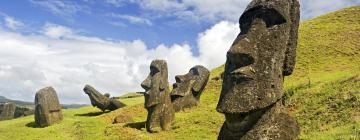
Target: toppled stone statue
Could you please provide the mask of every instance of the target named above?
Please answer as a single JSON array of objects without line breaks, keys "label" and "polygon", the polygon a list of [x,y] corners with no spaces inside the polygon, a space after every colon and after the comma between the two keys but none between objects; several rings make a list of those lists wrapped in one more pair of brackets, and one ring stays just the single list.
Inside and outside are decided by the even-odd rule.
[{"label": "toppled stone statue", "polygon": [[32,108],[25,107],[21,106],[16,106],[14,117],[15,118],[23,117],[31,115],[33,115],[35,110]]},{"label": "toppled stone statue", "polygon": [[295,62],[298,30],[300,13],[298,0],[253,0],[240,18],[240,24],[241,32],[236,39],[227,54],[227,60],[225,65],[225,69],[221,94],[217,107],[218,112],[225,114],[225,120],[218,137],[219,140],[245,140],[266,139],[287,140],[294,139],[298,136],[300,129],[295,119],[289,115],[281,101],[283,94],[283,77],[291,74],[294,68]]},{"label": "toppled stone statue", "polygon": [[146,79],[141,83],[141,87],[145,89],[144,98],[145,96],[145,101],[144,105],[148,112],[146,124],[146,128],[148,132],[156,132],[162,130],[169,130],[174,120],[175,115],[172,104],[168,84],[168,72],[167,65],[166,61],[162,60],[153,60],[150,66],[150,73]]},{"label": "toppled stone statue", "polygon": [[56,91],[51,87],[47,87],[38,91],[35,96],[35,122],[38,126],[43,127],[49,126],[55,123],[59,122],[64,119],[63,118],[61,107]]},{"label": "toppled stone statue", "polygon": [[190,70],[187,74],[183,75],[177,75],[175,78],[176,82],[173,86],[173,89],[171,93],[171,97],[175,112],[177,112],[185,108],[190,108],[197,105],[199,101],[201,95],[208,81],[210,74],[209,70],[202,66],[198,65],[190,69]]},{"label": "toppled stone statue", "polygon": [[89,97],[91,101],[92,106],[96,107],[100,109],[104,112],[105,110],[109,110],[112,111],[126,106],[125,104],[113,98],[109,98],[110,96],[110,94],[104,94],[104,95],[97,91],[96,89],[89,85],[86,85],[83,90]]},{"label": "toppled stone statue", "polygon": [[0,120],[9,120],[14,118],[14,115],[16,107],[15,103],[7,103],[0,105]]}]

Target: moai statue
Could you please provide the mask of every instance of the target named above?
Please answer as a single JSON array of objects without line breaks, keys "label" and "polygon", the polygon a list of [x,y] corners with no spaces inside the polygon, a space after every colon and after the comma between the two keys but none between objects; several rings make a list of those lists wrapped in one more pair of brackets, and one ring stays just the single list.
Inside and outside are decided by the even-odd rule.
[{"label": "moai statue", "polygon": [[174,120],[175,114],[172,104],[168,84],[168,72],[167,65],[166,61],[162,60],[153,60],[150,66],[150,73],[146,79],[141,83],[141,87],[145,89],[144,98],[145,96],[145,101],[144,105],[148,112],[147,120],[146,123],[146,127],[147,131],[152,132],[157,132],[161,130],[169,130]]},{"label": "moai statue", "polygon": [[175,78],[176,82],[177,83],[173,84],[173,89],[171,93],[171,98],[174,108],[175,112],[177,112],[185,108],[190,108],[197,105],[199,102],[202,92],[207,84],[210,74],[209,70],[202,66],[198,65],[190,69],[190,70],[187,74],[183,75],[177,75]]},{"label": "moai statue", "polygon": [[60,122],[63,118],[62,112],[61,110],[61,106],[59,102],[58,97],[55,90],[51,87],[47,87],[38,91],[35,96],[35,122],[38,126],[43,127],[49,126],[55,123]]},{"label": "moai statue", "polygon": [[97,91],[96,89],[89,85],[86,85],[83,90],[89,97],[91,101],[91,104],[95,107],[99,108],[100,109],[104,112],[104,111],[108,110],[112,111],[126,106],[125,104],[115,99],[111,98],[109,98],[110,96],[110,94],[104,94],[104,95]]},{"label": "moai statue", "polygon": [[291,74],[294,68],[295,62],[298,29],[300,12],[299,8],[300,6],[298,0],[253,0],[240,18],[240,24],[241,32],[236,39],[227,54],[227,60],[225,65],[225,69],[221,94],[217,107],[217,111],[225,115],[225,120],[218,137],[219,140],[255,140],[259,139],[280,140],[289,140],[294,139],[298,136],[300,129],[295,119],[290,116],[281,101],[283,94],[283,77]]},{"label": "moai statue", "polygon": [[0,121],[3,120],[9,120],[14,118],[15,108],[16,110],[16,105],[13,103],[5,103],[1,105],[0,106]]}]

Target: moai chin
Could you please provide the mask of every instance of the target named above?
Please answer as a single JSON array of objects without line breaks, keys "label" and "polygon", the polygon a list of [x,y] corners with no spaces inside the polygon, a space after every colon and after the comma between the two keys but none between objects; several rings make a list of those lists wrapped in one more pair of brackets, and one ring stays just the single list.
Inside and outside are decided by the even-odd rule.
[{"label": "moai chin", "polygon": [[104,94],[104,95],[91,86],[90,85],[86,85],[83,90],[89,97],[92,105],[93,106],[98,108],[104,112],[104,111],[108,110],[112,111],[126,106],[125,104],[115,99],[111,98],[109,93]]},{"label": "moai chin", "polygon": [[185,108],[190,108],[197,105],[199,103],[200,97],[208,81],[210,73],[208,69],[207,69],[203,66],[198,65],[194,67],[190,69],[190,70],[187,74],[183,75],[177,75],[175,78],[176,82],[173,86],[173,90],[171,92],[171,97],[175,112],[177,112]]},{"label": "moai chin", "polygon": [[35,96],[35,122],[38,126],[42,127],[49,126],[55,123],[60,122],[63,118],[62,112],[61,110],[61,106],[59,102],[58,97],[55,90],[51,87],[47,87],[38,91]]},{"label": "moai chin", "polygon": [[225,121],[217,139],[226,140],[232,140],[267,139],[286,140],[295,139],[299,133],[299,128],[296,120],[289,116],[281,101],[283,94],[283,77],[291,74],[294,68],[296,52],[297,40],[300,12],[299,8],[300,6],[298,0],[253,0],[240,18],[240,26],[241,32],[236,39],[227,54],[227,60],[225,65],[225,69],[221,94],[217,107],[218,112],[225,114]]},{"label": "moai chin", "polygon": [[171,101],[169,89],[168,84],[168,72],[167,65],[166,61],[162,60],[153,60],[150,66],[150,73],[146,79],[141,83],[142,88],[145,89],[144,98],[145,96],[145,101],[144,105],[148,112],[146,123],[146,128],[148,132],[157,132],[163,130],[169,130],[174,120],[175,115]]}]

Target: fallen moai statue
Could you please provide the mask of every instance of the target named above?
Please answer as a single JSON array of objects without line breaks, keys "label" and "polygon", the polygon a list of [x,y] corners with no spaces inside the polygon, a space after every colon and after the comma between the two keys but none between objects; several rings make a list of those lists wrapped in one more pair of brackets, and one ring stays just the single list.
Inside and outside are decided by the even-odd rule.
[{"label": "fallen moai statue", "polygon": [[107,110],[108,110],[112,111],[126,106],[125,104],[115,99],[111,98],[109,98],[110,96],[110,94],[106,94],[104,95],[97,91],[96,89],[89,85],[86,85],[83,90],[89,97],[91,101],[92,106],[96,107],[103,111],[103,112]]},{"label": "fallen moai statue", "polygon": [[300,131],[298,124],[295,119],[290,116],[282,103],[283,91],[283,82],[284,76],[290,75],[294,69],[295,63],[297,40],[300,13],[298,0],[253,0],[240,18],[240,24],[241,32],[236,39],[227,54],[227,60],[225,65],[225,69],[221,94],[217,107],[217,111],[225,115],[225,120],[218,137],[219,140],[255,140],[260,139],[287,140],[296,139]]},{"label": "fallen moai statue", "polygon": [[0,121],[3,120],[9,120],[14,118],[14,115],[16,107],[15,103],[9,102],[11,103],[5,103],[1,105],[0,106]]},{"label": "fallen moai statue", "polygon": [[148,112],[146,123],[146,128],[148,132],[157,132],[163,130],[169,130],[174,120],[175,114],[172,104],[168,84],[168,72],[167,65],[166,61],[162,60],[153,60],[150,66],[150,73],[146,79],[141,83],[142,88],[145,89],[144,98],[145,96],[145,101],[144,105]]},{"label": "fallen moai statue", "polygon": [[175,112],[181,111],[182,109],[186,108],[190,108],[194,106],[198,105],[202,92],[207,84],[210,74],[209,70],[202,66],[198,65],[190,69],[190,70],[187,74],[183,75],[177,75],[175,78],[176,82],[173,86],[173,90],[171,92],[171,97]]},{"label": "fallen moai statue", "polygon": [[62,114],[61,107],[56,91],[51,87],[47,87],[38,91],[35,96],[35,122],[38,126],[43,127],[49,126],[55,123],[59,122],[63,120],[63,116]]}]

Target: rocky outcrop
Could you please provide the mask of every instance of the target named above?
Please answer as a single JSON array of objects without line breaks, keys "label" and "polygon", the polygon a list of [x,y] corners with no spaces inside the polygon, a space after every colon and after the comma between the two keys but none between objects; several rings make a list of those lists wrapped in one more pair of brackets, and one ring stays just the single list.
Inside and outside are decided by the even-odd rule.
[{"label": "rocky outcrop", "polygon": [[116,99],[112,98],[108,98],[111,96],[108,93],[104,95],[97,91],[96,89],[89,85],[86,85],[83,90],[89,97],[93,106],[98,108],[103,111],[108,110],[112,111],[126,106],[125,104],[121,102]]},{"label": "rocky outcrop", "polygon": [[177,112],[185,108],[190,108],[198,105],[202,92],[207,84],[210,74],[209,70],[207,69],[203,66],[198,65],[190,69],[190,70],[187,74],[183,75],[178,75],[175,77],[176,83],[173,84],[173,89],[171,92],[171,97],[175,112],[176,111]]},{"label": "rocky outcrop", "polygon": [[61,107],[56,91],[51,87],[47,87],[38,91],[35,96],[35,122],[38,126],[43,127],[49,126],[55,123],[60,122],[63,118]]},{"label": "rocky outcrop", "polygon": [[283,95],[283,79],[292,73],[295,63],[298,30],[300,14],[299,9],[299,2],[296,0],[253,0],[240,18],[240,24],[241,32],[236,39],[227,54],[227,60],[225,65],[225,69],[221,94],[217,107],[217,111],[225,115],[225,121],[218,138],[222,140],[244,140],[267,139],[286,140],[295,139],[300,131],[297,122],[288,113],[281,102]]},{"label": "rocky outcrop", "polygon": [[168,85],[168,72],[167,65],[166,61],[162,60],[153,60],[150,66],[150,73],[147,78],[143,81],[141,85],[143,89],[146,89],[144,94],[145,98],[145,107],[148,112],[146,123],[146,128],[148,132],[157,132],[163,130],[169,130],[174,120],[175,114],[171,101],[169,88]]}]

